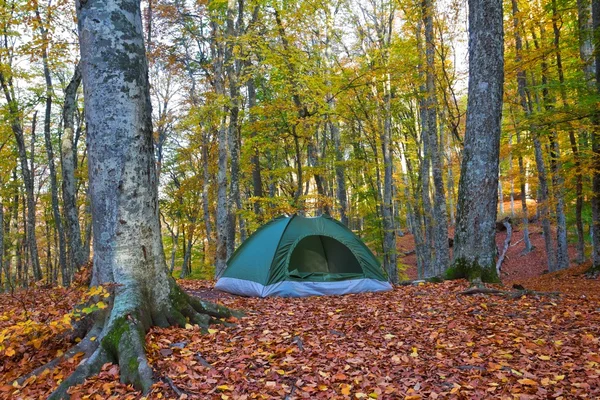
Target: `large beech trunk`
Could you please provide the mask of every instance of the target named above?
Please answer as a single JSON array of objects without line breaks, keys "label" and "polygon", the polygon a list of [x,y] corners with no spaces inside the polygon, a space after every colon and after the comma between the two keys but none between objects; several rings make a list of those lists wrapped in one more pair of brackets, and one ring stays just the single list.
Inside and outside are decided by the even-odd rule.
[{"label": "large beech trunk", "polygon": [[76,4],[80,39],[81,63],[86,108],[89,178],[93,224],[94,248],[92,285],[115,284],[109,312],[97,316],[93,327],[88,335],[93,334],[97,339],[84,338],[81,343],[93,348],[72,375],[65,380],[50,397],[65,398],[68,387],[99,371],[105,362],[119,363],[122,382],[130,383],[146,393],[153,383],[152,370],[147,361],[144,348],[145,332],[152,326],[184,325],[189,321],[206,329],[212,318],[228,317],[232,314],[225,308],[191,298],[180,289],[168,273],[161,239],[157,195],[157,177],[153,149],[150,99],[148,77],[139,0],[87,0]]},{"label": "large beech trunk", "polygon": [[469,75],[466,129],[459,187],[456,228],[455,228],[453,265],[447,270],[447,276],[451,278],[465,277],[476,283],[483,281],[498,281],[495,265],[496,252],[495,229],[497,210],[497,202],[499,154],[504,72],[502,0],[469,0]]}]

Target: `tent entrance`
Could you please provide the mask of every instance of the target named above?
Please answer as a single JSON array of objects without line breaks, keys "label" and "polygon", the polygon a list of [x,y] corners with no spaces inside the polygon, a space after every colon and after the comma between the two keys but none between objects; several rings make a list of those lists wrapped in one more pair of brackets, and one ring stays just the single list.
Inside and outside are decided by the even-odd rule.
[{"label": "tent entrance", "polygon": [[362,276],[363,271],[357,259],[348,247],[337,240],[327,236],[319,235],[312,235],[304,238],[299,241],[293,250],[289,262],[288,269],[290,277],[298,279],[318,280],[321,281],[347,279],[352,275],[357,276]]}]

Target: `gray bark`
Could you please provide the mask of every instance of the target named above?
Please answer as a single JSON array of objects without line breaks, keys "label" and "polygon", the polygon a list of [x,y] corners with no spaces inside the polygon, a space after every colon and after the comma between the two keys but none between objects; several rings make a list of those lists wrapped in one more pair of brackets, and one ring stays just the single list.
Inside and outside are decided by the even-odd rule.
[{"label": "gray bark", "polygon": [[[551,234],[548,207],[548,187],[546,170],[540,141],[536,126],[532,124],[529,129],[531,133],[534,145],[534,151],[539,182],[538,193],[538,200],[540,203],[537,208],[537,213],[541,219],[544,236],[548,268],[552,272],[555,268],[554,253]],[[532,106],[525,73],[519,65],[517,72],[517,78],[519,101],[524,112],[527,117],[532,116]],[[515,31],[517,62],[521,61],[522,43],[520,34],[521,24],[517,17],[519,12],[516,0],[512,1],[513,20]]]},{"label": "gray bark", "polygon": [[[5,229],[4,222],[4,206],[2,197],[0,197],[0,292],[2,292],[4,285],[2,279],[2,274],[4,271],[5,264],[4,261],[4,227]],[[8,280],[9,276],[7,273],[5,279]]]},{"label": "gray bark", "polygon": [[[529,232],[529,222],[527,204],[526,181],[526,172],[523,157],[519,152],[518,160],[520,179],[521,202],[523,217],[522,221],[523,227],[523,234],[525,246],[523,254],[527,254],[533,250],[530,239]],[[520,31],[520,24],[517,0],[512,0],[513,27],[515,34],[515,40],[516,54],[515,61],[518,66],[521,62],[522,42]],[[517,78],[519,89],[519,95],[521,106],[527,115],[528,108],[525,95],[526,78],[523,71],[520,68],[517,74]],[[520,128],[515,122],[516,130],[516,141],[519,146],[521,143]]]},{"label": "gray bark", "polygon": [[241,68],[240,61],[233,54],[239,32],[240,25],[242,21],[238,19],[236,24],[235,16],[239,6],[239,16],[243,11],[243,0],[237,1],[233,0],[229,0],[227,4],[224,61],[229,88],[229,114],[228,137],[230,157],[230,174],[229,203],[228,207],[229,211],[228,226],[229,233],[227,243],[227,258],[229,258],[235,249],[235,240],[237,228],[236,220],[239,220],[240,233],[246,230],[243,219],[237,215],[242,206],[239,184],[240,164],[240,150],[239,127],[238,123],[240,103],[239,82],[239,75]]},{"label": "gray bark", "polygon": [[317,203],[318,207],[317,214],[319,215],[323,213],[330,215],[331,211],[329,206],[327,203],[327,194],[325,191],[324,180],[322,176],[318,171],[319,165],[319,159],[316,146],[313,140],[309,139],[307,147],[307,155],[309,166],[313,168],[313,175],[315,182],[317,190],[318,198]]},{"label": "gray bark", "polygon": [[[539,183],[538,192],[538,201],[540,204],[538,211],[542,221],[542,225],[547,255],[548,271],[556,271],[556,254],[553,247],[550,219],[549,194],[550,194],[544,157],[537,127],[532,125],[531,130],[533,138],[535,157]],[[533,114],[533,106],[534,102],[530,93],[525,79],[521,81],[524,86],[520,91],[526,94],[529,115]],[[541,103],[537,92],[533,92],[533,96],[539,113],[541,110]],[[539,47],[534,29],[531,31],[536,49],[540,48]],[[536,87],[535,77],[532,72],[531,81],[533,87]],[[545,62],[542,58],[542,73],[547,67]]]},{"label": "gray bark", "polygon": [[579,50],[580,58],[583,63],[583,70],[587,85],[590,87],[594,86],[595,67],[594,56],[594,46],[593,42],[594,34],[592,15],[591,2],[590,0],[577,0],[578,23],[579,43]]},{"label": "gray bark", "polygon": [[435,48],[433,26],[433,15],[434,9],[432,0],[423,0],[422,4],[423,20],[425,35],[425,44],[426,66],[425,72],[426,82],[426,97],[424,101],[424,119],[423,123],[424,135],[426,135],[432,170],[434,191],[433,218],[433,240],[435,252],[433,265],[431,269],[432,275],[439,275],[447,270],[449,259],[448,234],[448,228],[445,193],[443,178],[443,170],[442,149],[440,144],[437,126],[437,100],[435,76]]},{"label": "gray bark", "polygon": [[74,147],[74,115],[77,105],[76,106],[77,91],[81,81],[81,72],[77,64],[72,78],[69,84],[65,90],[63,110],[63,124],[64,128],[62,138],[62,186],[63,208],[67,233],[66,233],[69,255],[70,270],[79,269],[87,260],[83,248],[76,194],[77,188],[77,184],[75,176],[76,164],[76,150]]},{"label": "gray bark", "polygon": [[382,210],[384,237],[383,245],[384,249],[384,267],[391,282],[398,283],[397,253],[396,242],[396,231],[393,213],[393,181],[393,171],[391,127],[391,94],[388,80],[384,96],[385,114],[384,129],[381,136],[383,160],[384,166],[384,188]]},{"label": "gray bark", "polygon": [[209,145],[208,135],[206,133],[202,135],[202,157],[203,179],[202,204],[203,210],[203,215],[205,226],[205,233],[207,241],[210,243],[212,242],[212,230],[210,207],[209,197],[210,183],[211,178],[209,168],[209,156],[208,152],[210,143]]},{"label": "gray bark", "polygon": [[[549,155],[550,153],[550,166],[552,173],[551,177],[556,205],[556,226],[557,232],[556,255],[556,269],[562,269],[567,268],[569,264],[565,210],[564,187],[564,180],[561,174],[560,151],[556,130],[553,127],[549,132],[548,136],[550,144]],[[544,106],[547,111],[552,113],[555,110],[554,99],[550,94],[548,87],[548,64],[545,56],[543,56],[541,64],[542,94]],[[555,18],[553,18],[553,24],[555,36],[555,47],[558,47],[558,35],[559,33]],[[540,39],[542,43],[545,42],[545,30],[542,24],[540,27]],[[562,71],[560,52],[557,61],[557,67]],[[539,50],[535,36],[534,41],[537,50]]]},{"label": "gray bark", "polygon": [[[228,147],[228,139],[226,121],[224,116],[220,123],[217,136],[218,148],[217,196],[216,227],[216,246],[215,277],[219,278],[226,268],[227,255],[229,246],[228,242],[232,239],[229,236],[229,226],[230,228],[227,192]],[[218,43],[219,29],[216,22],[212,22],[211,54],[212,53],[214,73],[213,85],[216,93],[221,95],[225,95],[225,85],[223,78],[225,75],[225,68],[223,64],[223,51],[222,46]]]},{"label": "gray bark", "polygon": [[[259,147],[256,143],[253,145],[254,149],[251,159],[252,169],[253,195],[256,198],[254,202],[254,213],[260,218],[262,214],[262,211],[260,199],[264,197],[263,190],[263,186],[260,161],[260,154]],[[254,82],[254,78],[253,76],[247,81],[249,121],[251,125],[256,122],[256,117],[255,112],[253,109],[256,105],[256,90]],[[251,135],[252,139],[256,137],[256,130],[252,128]]]},{"label": "gray bark", "polygon": [[[422,211],[422,216],[424,227],[424,239],[426,243],[430,253],[435,249],[434,238],[433,208],[431,202],[430,188],[431,174],[431,152],[429,128],[431,125],[431,113],[428,108],[428,94],[420,100],[419,107],[420,111],[421,133],[422,155],[420,159],[420,170]],[[434,276],[435,255],[431,254],[426,257],[432,262],[427,262],[424,266],[424,276]],[[424,52],[421,40],[421,29],[417,30],[417,45],[421,53],[425,53],[420,57],[426,61],[426,49]],[[426,70],[426,63],[421,66],[419,74],[422,76]],[[421,86],[421,91],[427,93],[427,84]],[[427,83],[427,77],[423,78]]]},{"label": "gray bark", "polygon": [[183,292],[169,275],[166,266],[160,229],[156,165],[154,156],[148,70],[143,39],[140,5],[138,0],[88,0],[76,2],[81,58],[81,63],[86,109],[89,176],[94,235],[94,256],[92,284],[116,284],[107,314],[98,314],[95,325],[82,342],[89,341],[89,334],[94,336],[95,350],[63,381],[49,399],[68,398],[67,389],[99,371],[106,362],[119,363],[121,382],[133,384],[137,389],[147,393],[153,384],[152,371],[145,354],[144,343],[146,331],[153,325],[165,327],[171,325],[184,326],[189,321],[205,329],[212,318],[226,318],[232,315],[227,309],[192,298]]},{"label": "gray bark", "polygon": [[[579,56],[581,61],[587,87],[593,86],[594,69],[594,65],[592,56],[593,52],[593,36],[591,16],[591,4],[589,0],[577,0],[577,6],[578,14]],[[576,224],[578,240],[577,249],[578,253],[577,262],[582,264],[585,260],[585,236],[582,215],[584,198],[583,195],[583,172],[581,168],[580,158],[578,144],[573,131],[571,130],[569,135],[570,143],[575,159],[575,165],[577,174],[576,179]],[[580,135],[587,136],[586,130],[580,130]],[[580,97],[584,92],[584,90],[579,90]]]},{"label": "gray bark", "polygon": [[[14,89],[12,83],[12,78],[8,78],[0,71],[0,82],[7,102],[11,128],[16,140],[22,177],[25,186],[27,210],[26,228],[27,244],[33,269],[34,277],[36,281],[42,280],[42,274],[39,261],[38,250],[35,231],[36,218],[34,186],[33,172],[28,162],[27,152],[25,144],[24,135],[20,113],[15,97]],[[31,154],[32,159],[34,154]],[[31,125],[34,127],[35,123]]]},{"label": "gray bark", "polygon": [[[519,173],[520,181],[521,203],[523,217],[522,221],[523,241],[524,239],[525,248],[522,254],[526,254],[534,250],[530,240],[529,229],[528,207],[527,204],[526,181],[526,173],[523,158],[520,153],[518,157]],[[517,127],[516,138],[518,146],[521,142],[519,128]]]},{"label": "gray bark", "polygon": [[42,55],[44,75],[46,87],[45,113],[44,122],[44,134],[45,144],[48,161],[50,179],[52,207],[54,223],[57,231],[59,252],[59,262],[62,279],[62,285],[66,287],[70,285],[72,271],[68,268],[65,239],[65,235],[59,205],[57,176],[56,172],[53,148],[50,129],[51,129],[52,98],[53,94],[53,87],[48,60],[47,48],[48,42],[47,32],[42,23],[39,12],[36,8],[36,18],[40,26],[39,28],[43,43],[42,46]]},{"label": "gray bark", "polygon": [[[593,232],[592,239],[592,256],[594,268],[600,266],[600,111],[597,107],[592,117],[593,126],[592,137],[593,166],[592,183],[592,228]],[[600,0],[592,0],[592,25],[594,34],[597,39],[600,34]],[[594,54],[595,62],[595,78],[596,92],[600,95],[600,52],[599,45],[597,42]]]},{"label": "gray bark", "polygon": [[497,211],[497,197],[501,122],[503,97],[504,64],[503,45],[503,17],[501,0],[469,0],[469,74],[466,128],[457,207],[457,218],[454,241],[454,256],[452,268],[448,271],[452,278],[465,277],[474,282],[498,280],[495,267],[496,250],[495,235],[495,226]]},{"label": "gray bark", "polygon": [[193,242],[193,231],[191,228],[189,231],[189,236],[185,248],[183,261],[179,278],[184,278],[191,274],[191,254]]}]

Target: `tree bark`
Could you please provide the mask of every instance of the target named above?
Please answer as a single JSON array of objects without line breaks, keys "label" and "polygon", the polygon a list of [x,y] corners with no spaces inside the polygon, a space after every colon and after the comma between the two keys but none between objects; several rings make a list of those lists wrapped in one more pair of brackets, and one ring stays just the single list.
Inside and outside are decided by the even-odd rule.
[{"label": "tree bark", "polygon": [[[226,121],[224,116],[219,125],[217,140],[218,146],[217,198],[216,233],[217,242],[216,244],[215,277],[219,278],[225,270],[229,246],[228,242],[232,239],[229,236],[229,205],[227,197],[227,180],[228,158],[228,139]],[[222,51],[218,42],[218,28],[215,21],[212,24],[213,35],[211,44],[213,59],[213,65],[215,72],[214,82],[215,90],[217,94],[225,95],[225,87],[222,79],[225,73],[223,64]]]},{"label": "tree bark", "polygon": [[72,78],[65,90],[63,110],[63,124],[64,128],[62,138],[62,148],[61,152],[62,160],[62,184],[63,206],[67,231],[66,235],[69,253],[69,260],[71,271],[80,269],[87,261],[83,248],[76,193],[77,189],[77,184],[75,176],[76,164],[76,150],[74,147],[74,114],[77,106],[76,103],[77,93],[81,80],[81,73],[79,65],[77,65]]},{"label": "tree bark", "polygon": [[[36,212],[35,207],[34,181],[28,160],[20,111],[16,102],[14,90],[12,83],[12,78],[5,77],[4,73],[0,72],[0,82],[7,102],[11,127],[16,140],[23,180],[25,188],[27,209],[26,229],[27,243],[33,270],[35,280],[38,281],[42,279],[42,274],[39,261],[38,250],[35,231]],[[34,121],[31,128],[36,126]]]},{"label": "tree bark", "polygon": [[[565,209],[564,188],[564,180],[561,174],[560,149],[556,129],[551,127],[548,136],[550,145],[549,152],[550,158],[551,178],[555,201],[557,238],[556,249],[556,263],[555,268],[559,269],[566,269],[569,265],[567,235]],[[548,89],[548,64],[545,56],[543,56],[541,64],[542,96],[545,110],[551,113],[555,110],[555,101]],[[555,46],[557,49],[558,43],[558,27],[553,17],[553,24],[555,35]],[[542,24],[540,27],[540,42],[545,43],[545,30]],[[558,53],[557,62],[557,68],[562,71],[560,53]],[[538,51],[539,49],[534,35],[534,42]]]},{"label": "tree bark", "polygon": [[62,279],[62,285],[66,287],[70,285],[72,271],[68,268],[65,239],[65,235],[59,205],[57,176],[56,172],[53,147],[50,129],[51,129],[52,98],[53,94],[53,87],[48,60],[47,48],[48,44],[47,32],[42,23],[39,10],[35,9],[36,18],[40,26],[39,29],[42,39],[42,58],[44,75],[46,87],[45,112],[44,123],[44,137],[49,169],[51,192],[51,198],[54,223],[57,231],[59,251],[59,261]]},{"label": "tree bark", "polygon": [[389,280],[393,283],[398,283],[397,251],[396,242],[396,230],[393,215],[393,181],[392,141],[391,122],[391,88],[388,74],[384,94],[384,107],[385,111],[384,124],[384,128],[381,137],[384,171],[384,188],[382,208],[382,212],[384,236],[383,244],[384,256],[384,268],[388,275]]},{"label": "tree bark", "polygon": [[[251,158],[252,170],[253,194],[255,198],[254,202],[254,212],[259,218],[259,222],[262,215],[261,199],[264,197],[263,190],[263,186],[261,170],[259,145],[257,143],[253,143],[253,153]],[[252,126],[256,121],[256,117],[254,108],[256,105],[256,90],[253,76],[247,80],[249,122]],[[256,137],[256,129],[251,126],[251,136],[254,140]]]},{"label": "tree bark", "polygon": [[[150,95],[139,0],[76,1],[80,42],[81,62],[86,110],[89,173],[94,235],[94,257],[92,285],[114,284],[114,294],[107,312],[98,314],[94,327],[87,335],[94,334],[93,353],[82,362],[72,374],[64,380],[49,398],[54,399],[68,397],[67,389],[99,371],[106,362],[119,363],[121,380],[147,393],[153,382],[151,370],[144,351],[145,332],[152,326],[186,325],[186,318],[205,329],[212,318],[226,318],[232,314],[227,309],[194,299],[183,292],[169,275],[166,266],[160,230],[156,166],[153,147]],[[81,342],[91,341],[88,335]]]},{"label": "tree bark", "polygon": [[239,75],[241,68],[241,61],[234,56],[234,50],[242,21],[239,18],[236,23],[235,17],[236,13],[243,14],[243,0],[229,0],[227,3],[225,35],[225,41],[224,62],[229,88],[229,113],[228,138],[230,157],[230,172],[229,203],[228,208],[229,214],[228,221],[229,225],[228,227],[229,231],[227,243],[227,258],[229,258],[235,249],[235,240],[237,229],[237,221],[239,218],[240,232],[245,230],[243,219],[237,215],[241,208],[241,198],[239,185],[240,165],[239,114],[240,105],[239,80]]},{"label": "tree bark", "polygon": [[[593,264],[595,268],[600,268],[600,111],[597,107],[592,117],[593,126],[592,137],[593,168],[592,179],[592,227],[593,231],[592,244],[593,248],[592,253]],[[592,0],[592,27],[596,40],[600,35],[600,0]],[[595,62],[595,84],[596,92],[600,95],[600,45],[597,41],[594,54]]]},{"label": "tree bark", "polygon": [[496,220],[500,137],[503,96],[504,66],[502,0],[469,0],[469,73],[466,129],[459,187],[457,214],[454,242],[454,255],[452,267],[447,270],[446,276],[450,278],[465,277],[474,283],[499,281],[495,267],[496,250],[495,233]]},{"label": "tree bark", "polygon": [[434,9],[432,0],[422,0],[423,21],[425,37],[425,48],[426,64],[425,75],[426,81],[425,108],[423,125],[424,129],[424,134],[427,138],[428,147],[431,163],[434,190],[433,221],[434,262],[432,267],[431,276],[442,274],[447,269],[449,260],[448,233],[448,227],[446,207],[446,201],[443,178],[443,163],[441,155],[442,151],[439,140],[437,114],[437,100],[435,76],[435,43],[433,27],[433,17]]},{"label": "tree bark", "polygon": [[[3,290],[4,286],[2,279],[2,274],[4,271],[5,266],[4,259],[4,227],[5,229],[4,222],[4,205],[2,197],[0,195],[0,292],[4,291]],[[7,281],[9,277],[7,273],[5,278]]]}]

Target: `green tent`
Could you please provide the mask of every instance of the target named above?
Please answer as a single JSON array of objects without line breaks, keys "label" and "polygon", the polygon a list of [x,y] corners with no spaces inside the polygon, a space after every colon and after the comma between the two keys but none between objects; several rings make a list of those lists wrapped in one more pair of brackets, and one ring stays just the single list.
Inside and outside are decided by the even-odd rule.
[{"label": "green tent", "polygon": [[353,293],[391,290],[392,288],[385,276],[377,259],[364,243],[344,225],[328,216],[309,218],[294,215],[278,217],[260,228],[239,247],[227,262],[227,267],[214,287],[220,290],[245,296],[262,297],[271,296],[298,297],[318,295],[337,295]]}]

